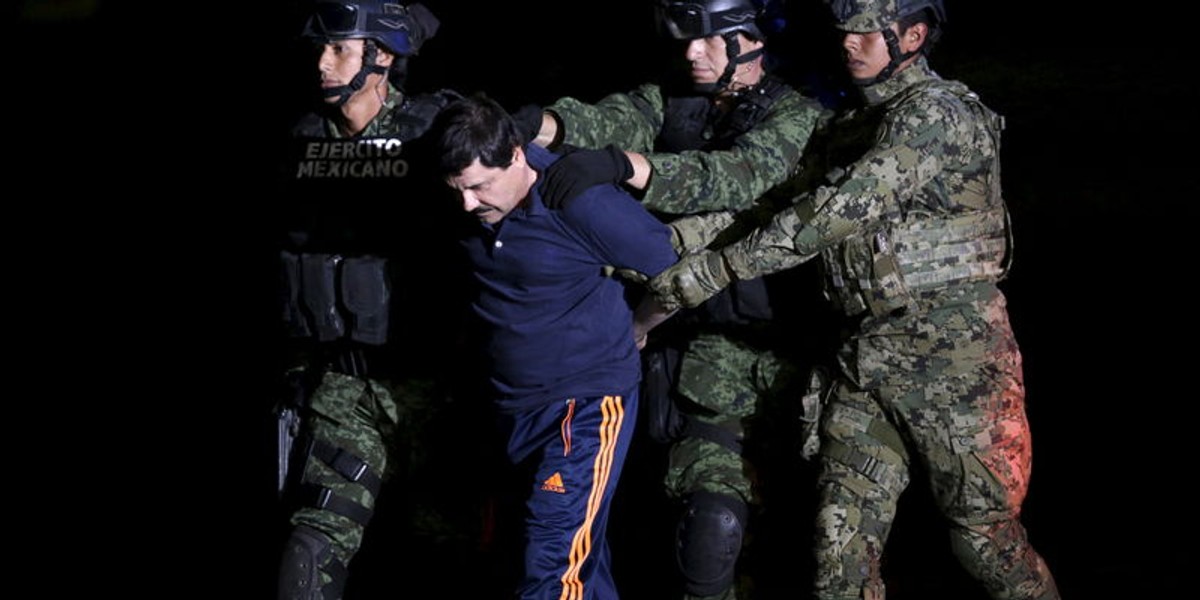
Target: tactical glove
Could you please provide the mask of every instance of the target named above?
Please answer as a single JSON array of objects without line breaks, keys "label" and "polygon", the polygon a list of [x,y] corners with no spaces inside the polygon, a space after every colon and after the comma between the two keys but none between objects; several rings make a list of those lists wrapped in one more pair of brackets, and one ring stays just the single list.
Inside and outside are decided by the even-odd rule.
[{"label": "tactical glove", "polygon": [[673,310],[698,306],[720,291],[736,278],[720,252],[706,250],[700,252],[683,256],[677,263],[663,271],[649,282],[649,287],[656,300],[667,310]]},{"label": "tactical glove", "polygon": [[672,244],[678,255],[688,254],[702,250],[715,240],[720,234],[734,222],[734,213],[730,211],[718,211],[683,217],[670,222],[669,226],[672,232]]},{"label": "tactical glove", "polygon": [[549,208],[556,209],[564,208],[571,201],[587,189],[598,184],[610,183],[619,185],[634,175],[632,164],[623,151],[612,144],[600,149],[573,149],[565,154],[544,172],[545,181],[541,188],[543,201]]},{"label": "tactical glove", "polygon": [[543,110],[541,106],[533,104],[527,104],[518,108],[511,116],[515,122],[524,142],[528,144],[533,142],[540,132],[543,122]]}]

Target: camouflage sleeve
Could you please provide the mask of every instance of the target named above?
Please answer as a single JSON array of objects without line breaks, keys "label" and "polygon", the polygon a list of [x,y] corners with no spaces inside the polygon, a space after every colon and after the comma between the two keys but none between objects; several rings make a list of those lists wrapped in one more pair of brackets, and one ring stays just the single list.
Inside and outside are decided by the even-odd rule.
[{"label": "camouflage sleeve", "polygon": [[819,188],[812,194],[774,216],[770,222],[722,250],[739,280],[784,270],[803,262],[852,235],[872,231],[882,220],[899,217],[903,208],[911,207],[914,199],[927,195],[926,185],[942,174],[946,164],[957,160],[957,155],[970,150],[961,144],[963,113],[944,102],[913,101],[895,108],[886,118],[877,144],[849,167],[834,185]]},{"label": "camouflage sleeve", "polygon": [[563,143],[586,148],[598,148],[612,144],[623,150],[638,152],[646,152],[653,148],[655,140],[662,126],[664,101],[659,86],[652,84],[645,84],[628,93],[609,95],[594,104],[588,104],[569,97],[561,98],[546,108],[558,117],[563,129],[562,138]]},{"label": "camouflage sleeve", "polygon": [[670,213],[687,214],[710,210],[738,210],[751,207],[758,198],[775,186],[787,180],[797,167],[803,150],[824,110],[817,102],[793,91],[775,102],[766,118],[750,131],[740,136],[729,150],[715,151],[687,151],[679,153],[655,153],[646,155],[653,169],[642,203],[649,208]]}]

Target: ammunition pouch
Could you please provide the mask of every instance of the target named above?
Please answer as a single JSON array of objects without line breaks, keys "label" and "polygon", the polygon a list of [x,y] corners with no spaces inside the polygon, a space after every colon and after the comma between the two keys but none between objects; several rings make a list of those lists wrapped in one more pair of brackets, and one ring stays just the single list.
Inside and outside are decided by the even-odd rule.
[{"label": "ammunition pouch", "polygon": [[387,342],[391,293],[387,259],[376,256],[344,256],[336,254],[312,253],[297,254],[285,250],[281,253],[283,317],[289,336],[312,338],[321,343],[348,340],[370,346],[381,346]]}]

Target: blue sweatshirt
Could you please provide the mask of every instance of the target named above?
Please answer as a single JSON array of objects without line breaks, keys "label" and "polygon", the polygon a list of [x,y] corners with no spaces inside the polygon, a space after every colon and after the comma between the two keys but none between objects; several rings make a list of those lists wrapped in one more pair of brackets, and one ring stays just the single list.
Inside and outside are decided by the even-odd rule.
[{"label": "blue sweatshirt", "polygon": [[[463,240],[479,289],[472,308],[482,341],[482,359],[489,390],[501,411],[512,413],[575,397],[611,394],[634,388],[640,379],[640,362],[632,331],[632,311],[622,278],[604,275],[604,266],[631,269],[652,277],[677,260],[667,227],[647,212],[636,200],[614,185],[592,186],[561,210],[550,210],[541,202],[540,177],[529,198],[494,226],[482,222]],[[524,149],[530,165],[540,172],[558,157],[532,144]]]}]

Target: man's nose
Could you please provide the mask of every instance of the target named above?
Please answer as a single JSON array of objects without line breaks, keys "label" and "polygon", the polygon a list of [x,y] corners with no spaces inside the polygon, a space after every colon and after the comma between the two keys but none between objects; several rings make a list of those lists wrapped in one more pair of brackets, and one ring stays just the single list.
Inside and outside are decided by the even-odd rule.
[{"label": "man's nose", "polygon": [[465,190],[460,192],[462,207],[464,211],[471,212],[481,204],[472,192]]},{"label": "man's nose", "polygon": [[849,51],[857,51],[861,48],[862,36],[861,34],[851,33],[846,33],[842,41],[843,48]]},{"label": "man's nose", "polygon": [[323,73],[331,71],[332,59],[332,50],[328,47],[324,47],[318,59],[318,70]]}]

